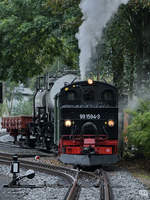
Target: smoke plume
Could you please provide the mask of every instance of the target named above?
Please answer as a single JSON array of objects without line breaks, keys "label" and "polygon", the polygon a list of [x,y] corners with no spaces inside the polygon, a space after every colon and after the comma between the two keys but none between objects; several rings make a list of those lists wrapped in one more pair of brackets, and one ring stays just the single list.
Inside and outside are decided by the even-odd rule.
[{"label": "smoke plume", "polygon": [[121,3],[126,3],[129,1],[127,0],[81,0],[80,7],[83,14],[83,23],[82,23],[76,36],[78,40],[78,44],[80,49],[80,59],[79,57],[80,67],[81,79],[84,80],[86,75],[90,72],[93,67],[93,61],[97,55],[96,54],[96,47],[99,43],[102,35],[102,31],[104,27],[113,14],[118,8]]}]

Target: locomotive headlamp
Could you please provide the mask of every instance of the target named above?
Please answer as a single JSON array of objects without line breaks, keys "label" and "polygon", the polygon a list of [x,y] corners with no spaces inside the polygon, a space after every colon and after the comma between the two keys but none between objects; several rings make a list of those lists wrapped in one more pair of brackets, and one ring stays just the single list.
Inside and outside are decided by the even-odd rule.
[{"label": "locomotive headlamp", "polygon": [[109,120],[108,123],[109,128],[110,127],[114,127],[115,123],[114,120]]},{"label": "locomotive headlamp", "polygon": [[65,126],[67,127],[71,127],[71,124],[72,126],[71,120],[65,120]]},{"label": "locomotive headlamp", "polygon": [[65,91],[68,91],[70,89],[67,87],[66,86]]},{"label": "locomotive headlamp", "polygon": [[88,79],[88,84],[91,85],[93,84],[93,80],[92,79]]}]

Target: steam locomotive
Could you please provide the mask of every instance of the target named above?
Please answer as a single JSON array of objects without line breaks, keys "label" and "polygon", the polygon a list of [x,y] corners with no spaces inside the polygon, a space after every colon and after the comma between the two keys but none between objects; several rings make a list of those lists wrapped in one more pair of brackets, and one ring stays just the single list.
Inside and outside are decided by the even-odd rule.
[{"label": "steam locomotive", "polygon": [[[38,85],[33,100],[33,117],[28,118],[25,123],[26,116],[21,116],[14,119],[13,117],[7,121],[7,117],[2,118],[2,127],[7,129],[10,134],[14,136],[21,134],[21,138],[20,141],[25,141],[25,143],[31,146],[40,146],[45,147],[49,150],[58,151],[60,161],[70,164],[84,166],[94,166],[104,164],[110,164],[115,163],[119,160],[118,147],[118,95],[117,88],[104,82],[94,81],[90,79],[81,82],[76,74],[67,74],[59,78],[47,76],[38,79]],[[20,123],[16,121],[20,119]],[[10,124],[13,120],[13,125]]]}]

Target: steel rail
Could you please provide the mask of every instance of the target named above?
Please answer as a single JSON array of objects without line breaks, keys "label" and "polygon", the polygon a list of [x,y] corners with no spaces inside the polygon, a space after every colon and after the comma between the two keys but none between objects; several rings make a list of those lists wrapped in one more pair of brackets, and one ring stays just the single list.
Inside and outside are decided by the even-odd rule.
[{"label": "steel rail", "polygon": [[[95,174],[91,172],[81,171],[76,170],[78,169],[71,169],[66,167],[58,166],[47,164],[42,163],[39,161],[28,161],[23,159],[19,159],[20,165],[21,167],[29,169],[33,169],[41,172],[45,172],[45,173],[58,175],[66,179],[68,179],[67,180],[71,186],[69,188],[68,192],[67,192],[65,197],[64,200],[73,200],[78,198],[79,197],[80,187],[78,184],[79,174],[85,174],[90,176],[94,176],[95,178],[99,179],[100,194],[100,200],[110,200],[110,192],[109,185],[108,181],[107,176],[104,170],[100,169],[99,174]],[[3,163],[5,160],[5,164],[9,165],[12,160],[12,155],[8,154],[0,153],[0,163],[2,159]],[[19,156],[17,157],[22,157],[20,156]]]},{"label": "steel rail", "polygon": [[[66,179],[70,186],[65,196],[64,200],[75,200],[78,195],[79,189],[78,189],[79,187],[77,183],[78,181],[78,170],[73,170],[73,176],[65,172],[63,172],[61,170],[62,168],[60,167],[56,167],[53,170],[50,165],[43,164],[41,163],[27,161],[21,160],[23,161],[19,161],[21,167],[28,169],[31,169],[36,170],[40,172],[44,172],[45,173],[62,177],[65,179]],[[0,152],[0,163],[8,165],[10,165],[10,163],[12,160],[11,156],[7,154],[3,154],[3,156]],[[71,169],[67,168],[68,169],[63,168],[64,171],[66,170],[67,171],[71,172]],[[74,178],[74,174],[76,173],[76,175]],[[54,168],[54,166],[52,166],[53,168]],[[56,169],[57,168],[57,171]]]},{"label": "steel rail", "polygon": [[77,173],[73,184],[71,188],[70,186],[70,188],[64,199],[65,200],[75,200],[79,198],[80,188],[79,184],[78,186],[79,171]]},{"label": "steel rail", "polygon": [[[71,182],[71,185],[74,181],[74,177],[69,174],[65,173],[66,172],[61,172],[57,170],[52,169],[47,165],[41,164],[41,165],[38,163],[26,161],[18,161],[20,162],[20,166],[26,169],[31,169],[36,170],[42,172],[44,172],[50,174],[54,175],[53,174],[61,176],[67,179],[70,184]],[[8,165],[10,165],[10,163],[12,160],[12,159],[9,154],[8,158],[6,153],[5,156],[5,157],[1,155],[0,156],[0,163]]]},{"label": "steel rail", "polygon": [[102,168],[100,171],[103,183],[101,189],[102,195],[100,199],[103,200],[111,200],[110,189],[109,183],[108,180],[106,173]]},{"label": "steel rail", "polygon": [[[18,155],[18,161],[20,162],[20,166],[24,167],[29,168],[28,166],[33,167],[33,166],[38,167],[36,166],[58,171],[62,171],[72,174],[70,175],[75,177],[78,171],[77,169],[72,169],[67,167],[57,166],[49,164],[46,164],[39,161],[30,161],[23,159],[22,155]],[[1,153],[0,151],[0,159],[10,161],[11,163],[13,155],[6,153]]]}]

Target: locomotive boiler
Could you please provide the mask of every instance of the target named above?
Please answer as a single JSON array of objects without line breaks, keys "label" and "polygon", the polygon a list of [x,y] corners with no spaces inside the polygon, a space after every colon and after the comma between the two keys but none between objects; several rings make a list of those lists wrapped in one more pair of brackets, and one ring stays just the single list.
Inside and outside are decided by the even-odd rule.
[{"label": "locomotive boiler", "polygon": [[68,74],[61,77],[52,77],[48,75],[45,76],[38,79],[38,84],[37,91],[34,96],[34,104],[33,108],[34,108],[33,122],[29,124],[29,136],[28,141],[31,145],[32,146],[34,145],[40,147],[38,146],[45,147],[49,150],[54,148],[54,146],[56,147],[55,143],[54,142],[54,126],[55,122],[54,113],[54,98],[56,94],[60,92],[60,90],[64,85],[69,84],[77,79],[77,76],[73,74]]},{"label": "locomotive boiler", "polygon": [[19,116],[3,117],[2,120],[2,128],[5,128],[10,135],[14,137],[14,142],[17,142],[17,138],[20,134],[19,141],[20,145],[26,145],[32,147],[36,147],[49,150],[55,149],[57,148],[54,142],[54,97],[60,90],[64,85],[69,84],[73,81],[74,81],[78,78],[75,72],[71,74],[68,70],[67,73],[65,71],[65,75],[59,74],[54,75],[46,74],[45,76],[39,77],[37,79],[36,85],[36,89],[35,93],[33,97],[33,115],[31,116],[23,116],[25,115]]}]

